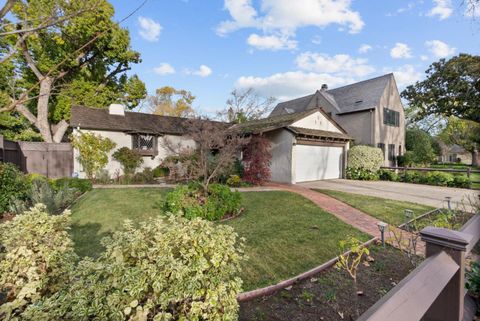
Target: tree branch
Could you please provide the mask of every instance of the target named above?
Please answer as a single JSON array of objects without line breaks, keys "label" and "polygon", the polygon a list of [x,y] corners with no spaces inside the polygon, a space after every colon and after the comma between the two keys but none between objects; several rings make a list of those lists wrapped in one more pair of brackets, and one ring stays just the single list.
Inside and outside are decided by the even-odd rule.
[{"label": "tree branch", "polygon": [[44,76],[37,67],[30,54],[28,51],[28,49],[25,40],[23,41],[21,41],[20,46],[22,50],[22,52],[26,60],[28,65],[33,72],[40,81],[41,81],[45,78]]},{"label": "tree branch", "polygon": [[4,19],[2,18],[11,10],[13,6],[16,1],[17,0],[7,0],[5,4],[0,10],[0,19]]},{"label": "tree branch", "polygon": [[15,109],[31,122],[31,123],[35,125],[37,122],[37,118],[32,114],[28,108],[27,108],[22,104],[18,104]]}]

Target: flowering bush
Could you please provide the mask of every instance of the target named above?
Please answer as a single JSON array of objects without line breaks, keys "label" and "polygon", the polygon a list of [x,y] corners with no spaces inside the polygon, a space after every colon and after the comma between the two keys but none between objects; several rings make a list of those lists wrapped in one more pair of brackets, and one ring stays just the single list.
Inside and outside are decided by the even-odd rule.
[{"label": "flowering bush", "polygon": [[360,169],[374,173],[378,171],[384,162],[383,154],[381,149],[373,147],[367,146],[358,145],[351,148],[348,153],[348,168],[355,169]]},{"label": "flowering bush", "polygon": [[243,179],[247,182],[254,184],[261,184],[270,179],[271,172],[270,171],[270,164],[272,156],[270,152],[270,141],[264,136],[257,135],[252,137],[245,149],[243,161],[244,162]]},{"label": "flowering bush", "polygon": [[0,292],[6,293],[6,302],[0,305],[0,320],[12,320],[22,315],[23,311],[29,306],[38,303],[42,298],[47,297],[57,292],[67,283],[77,258],[73,249],[73,243],[69,237],[67,230],[70,220],[70,213],[67,211],[60,215],[52,216],[47,214],[43,205],[38,205],[21,215],[15,216],[12,220],[0,225]]},{"label": "flowering bush", "polygon": [[117,232],[110,238],[105,238],[102,242],[107,250],[95,261],[89,258],[83,259],[73,273],[70,284],[54,295],[31,307],[26,312],[26,316],[41,320],[217,320],[233,320],[237,318],[238,306],[236,295],[240,292],[242,281],[237,277],[243,255],[243,240],[240,239],[230,226],[218,225],[199,219],[190,220],[174,215],[166,219],[155,219],[141,224],[137,229],[132,222],[126,222],[123,231]]}]

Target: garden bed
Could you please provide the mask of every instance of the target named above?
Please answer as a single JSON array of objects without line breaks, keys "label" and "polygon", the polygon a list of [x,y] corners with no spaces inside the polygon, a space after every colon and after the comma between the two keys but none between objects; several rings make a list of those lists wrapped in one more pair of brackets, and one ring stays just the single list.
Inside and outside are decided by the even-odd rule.
[{"label": "garden bed", "polygon": [[[332,267],[306,280],[300,282],[290,288],[282,290],[272,295],[241,303],[239,320],[260,320],[264,321],[273,320],[285,321],[304,320],[326,320],[330,321],[341,320],[350,320],[350,316],[354,316],[355,310],[352,282],[346,273]],[[364,312],[384,295],[409,273],[413,268],[407,259],[397,250],[388,246],[384,248],[380,246],[371,246],[371,256],[375,259],[366,266],[361,264],[358,273],[359,290],[364,294],[358,297],[360,314]]]}]

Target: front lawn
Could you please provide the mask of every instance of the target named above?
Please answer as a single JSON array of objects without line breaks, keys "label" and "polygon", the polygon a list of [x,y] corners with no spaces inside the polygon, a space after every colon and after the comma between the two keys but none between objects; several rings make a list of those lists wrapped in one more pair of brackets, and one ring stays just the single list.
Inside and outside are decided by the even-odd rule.
[{"label": "front lawn", "polygon": [[317,189],[317,191],[335,198],[351,206],[360,210],[369,215],[387,223],[397,226],[405,222],[404,212],[406,208],[414,211],[415,216],[418,216],[435,208],[429,206],[408,202],[393,200],[370,196],[361,195],[352,193],[330,190]]},{"label": "front lawn", "polygon": [[[246,254],[249,258],[243,265],[242,279],[244,280],[244,291],[272,284],[303,272],[320,264],[338,255],[338,242],[351,234],[365,242],[369,237],[324,211],[308,200],[298,195],[288,192],[270,191],[268,192],[242,192],[245,211],[239,218],[221,224],[227,224],[233,227],[239,235],[246,238]],[[162,214],[159,206],[168,190],[164,189],[149,188],[141,189],[128,188],[124,189],[100,189],[89,192],[72,208],[72,234],[77,252],[81,255],[97,256],[102,250],[100,239],[115,230],[119,229],[124,219],[139,221]]]}]

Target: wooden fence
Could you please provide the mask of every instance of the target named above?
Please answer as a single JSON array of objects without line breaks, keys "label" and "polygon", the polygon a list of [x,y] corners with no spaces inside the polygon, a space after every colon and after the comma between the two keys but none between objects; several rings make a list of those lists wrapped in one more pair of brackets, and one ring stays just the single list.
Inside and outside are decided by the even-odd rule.
[{"label": "wooden fence", "polygon": [[[479,173],[480,175],[480,170],[472,170],[471,168],[463,169],[459,169],[437,168],[433,168],[413,167],[380,167],[383,169],[393,170],[405,173],[408,171],[432,172],[446,172],[450,173],[459,174],[465,173],[468,178],[471,178],[473,173]],[[480,184],[480,181],[476,181],[472,180],[472,183],[476,183]]]},{"label": "wooden fence", "polygon": [[357,321],[382,321],[386,320],[393,321],[454,321],[473,320],[475,312],[475,305],[467,295],[465,288],[465,258],[480,239],[480,215],[476,214],[463,227],[460,231],[456,231],[442,228],[427,227],[420,232],[422,240],[426,243],[426,260],[413,271],[386,295],[362,315]]},{"label": "wooden fence", "polygon": [[73,172],[73,150],[71,145],[67,143],[57,143],[29,142],[17,142],[7,140],[0,136],[0,162],[9,162],[14,164],[25,173],[36,173],[44,175],[50,178],[70,177]]}]

